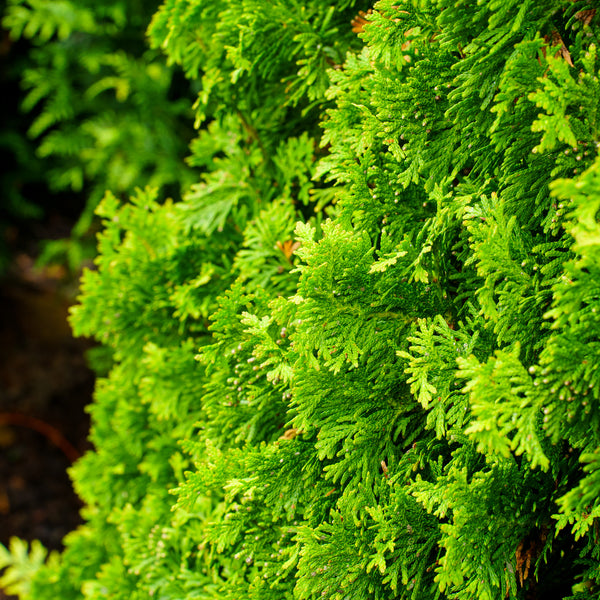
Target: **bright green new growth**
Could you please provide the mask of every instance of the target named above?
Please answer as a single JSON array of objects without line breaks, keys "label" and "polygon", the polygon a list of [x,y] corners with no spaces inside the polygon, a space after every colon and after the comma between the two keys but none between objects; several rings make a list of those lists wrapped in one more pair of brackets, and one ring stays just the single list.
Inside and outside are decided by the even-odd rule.
[{"label": "bright green new growth", "polygon": [[104,222],[96,270],[86,272],[72,322],[78,334],[95,336],[113,350],[114,366],[97,387],[92,438],[97,448],[72,468],[73,479],[85,503],[86,525],[67,538],[65,552],[35,573],[23,598],[76,598],[381,599],[596,598],[600,587],[600,385],[599,368],[600,160],[598,156],[598,14],[585,2],[378,1],[362,25],[358,4],[272,2],[267,10],[252,1],[216,4],[195,0],[168,0],[158,11],[149,30],[151,41],[202,85],[196,105],[199,132],[189,161],[205,172],[180,203],[158,204],[155,190],[138,190],[128,205],[107,194],[98,211]]}]

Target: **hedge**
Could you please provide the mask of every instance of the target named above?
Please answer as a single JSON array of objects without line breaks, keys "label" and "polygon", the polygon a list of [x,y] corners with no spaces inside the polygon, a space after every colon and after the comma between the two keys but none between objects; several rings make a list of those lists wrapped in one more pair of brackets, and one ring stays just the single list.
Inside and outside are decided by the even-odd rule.
[{"label": "hedge", "polygon": [[597,598],[600,588],[600,197],[598,43],[599,17],[593,3],[567,0],[380,0],[372,7],[355,1],[241,1],[167,0],[154,15],[147,35],[199,90],[194,107],[197,131],[187,163],[202,171],[180,202],[160,201],[157,188],[137,188],[126,203],[107,192],[97,211],[103,222],[95,268],[85,272],[71,322],[77,334],[96,337],[109,351],[113,367],[98,382],[92,407],[94,449],[71,469],[87,523],[65,538],[65,551],[47,557],[39,545],[28,555],[18,543],[0,557],[24,599],[284,599],[375,600]]}]

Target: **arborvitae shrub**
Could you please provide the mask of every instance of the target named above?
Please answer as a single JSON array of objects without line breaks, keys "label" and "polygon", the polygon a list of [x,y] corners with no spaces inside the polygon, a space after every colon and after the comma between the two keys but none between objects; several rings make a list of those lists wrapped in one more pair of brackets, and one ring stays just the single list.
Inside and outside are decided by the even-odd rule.
[{"label": "arborvitae shrub", "polygon": [[32,565],[17,552],[3,557],[24,598],[390,599],[598,598],[600,580],[600,348],[598,344],[600,296],[600,160],[598,156],[598,18],[596,8],[583,2],[379,1],[371,10],[357,3],[259,3],[168,0],[155,15],[149,37],[202,86],[196,105],[199,130],[190,161],[206,171],[180,203],[158,204],[154,189],[138,190],[127,205],[107,194],[98,211],[104,222],[96,270],[86,272],[72,322],[78,334],[93,335],[113,350],[114,367],[98,385],[92,410],[94,449],[71,470],[85,504],[86,525],[66,538],[66,550],[39,567],[40,550],[33,552],[34,574],[18,577]]}]

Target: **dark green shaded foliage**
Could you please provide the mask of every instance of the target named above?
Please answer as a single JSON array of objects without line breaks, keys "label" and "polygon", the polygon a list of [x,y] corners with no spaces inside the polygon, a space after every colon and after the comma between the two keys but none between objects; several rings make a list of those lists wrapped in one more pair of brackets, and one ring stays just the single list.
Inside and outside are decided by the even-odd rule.
[{"label": "dark green shaded foliage", "polygon": [[[28,40],[29,49],[20,67],[20,77],[23,94],[21,110],[29,115],[28,137],[35,141],[40,175],[52,192],[80,196],[80,215],[70,239],[48,243],[43,259],[66,258],[71,267],[78,268],[86,251],[83,236],[89,233],[94,210],[105,192],[109,189],[123,198],[137,186],[151,185],[162,188],[165,194],[180,196],[180,190],[193,182],[193,174],[183,161],[192,132],[191,102],[181,94],[188,94],[189,85],[180,80],[158,52],[149,49],[144,34],[158,3],[117,0],[106,2],[73,2],[69,0],[9,0],[3,10],[3,24],[13,40]],[[44,210],[44,198],[33,198],[34,203]]]}]

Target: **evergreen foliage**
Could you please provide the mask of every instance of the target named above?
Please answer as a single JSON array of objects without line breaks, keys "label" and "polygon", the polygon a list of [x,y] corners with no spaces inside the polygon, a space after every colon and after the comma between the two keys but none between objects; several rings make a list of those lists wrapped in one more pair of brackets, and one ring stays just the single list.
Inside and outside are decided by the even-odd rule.
[{"label": "evergreen foliage", "polygon": [[598,155],[598,38],[600,13],[584,1],[379,0],[372,8],[353,2],[272,2],[267,11],[255,1],[166,0],[153,18],[149,38],[201,88],[195,106],[198,130],[189,162],[205,171],[180,202],[159,202],[156,188],[138,189],[127,204],[108,193],[97,210],[103,221],[95,270],[86,272],[72,322],[77,334],[95,336],[111,351],[112,368],[98,383],[92,411],[94,449],[71,469],[87,523],[65,539],[66,550],[30,575],[18,553],[2,553],[8,584],[23,575],[22,599],[179,598],[278,599],[597,599],[600,588],[600,386],[599,363],[600,159]]},{"label": "evergreen foliage", "polygon": [[[110,190],[124,199],[136,186],[152,185],[176,195],[193,180],[190,168],[183,162],[188,142],[192,135],[190,101],[180,94],[189,87],[179,82],[160,54],[149,49],[143,33],[159,3],[110,0],[101,2],[65,0],[7,0],[2,22],[13,41],[27,40],[30,47],[20,75],[24,95],[20,108],[29,115],[28,137],[36,141],[36,151],[49,187],[53,192],[66,191],[83,195],[87,200],[70,239],[48,244],[47,257],[61,256],[78,269],[84,250],[80,240],[90,229],[94,210],[106,191]],[[35,203],[43,208],[44,202],[35,197]]]},{"label": "evergreen foliage", "polygon": [[42,212],[37,200],[35,192],[43,180],[43,171],[41,161],[35,154],[35,146],[25,133],[28,126],[27,119],[19,112],[19,81],[25,62],[23,52],[19,45],[11,43],[7,32],[3,32],[2,50],[0,54],[0,84],[3,94],[3,109],[0,115],[0,158],[3,167],[0,173],[0,188],[2,192],[2,201],[0,205],[0,276],[4,276],[6,270],[10,263],[11,245],[15,225],[39,218]]}]

